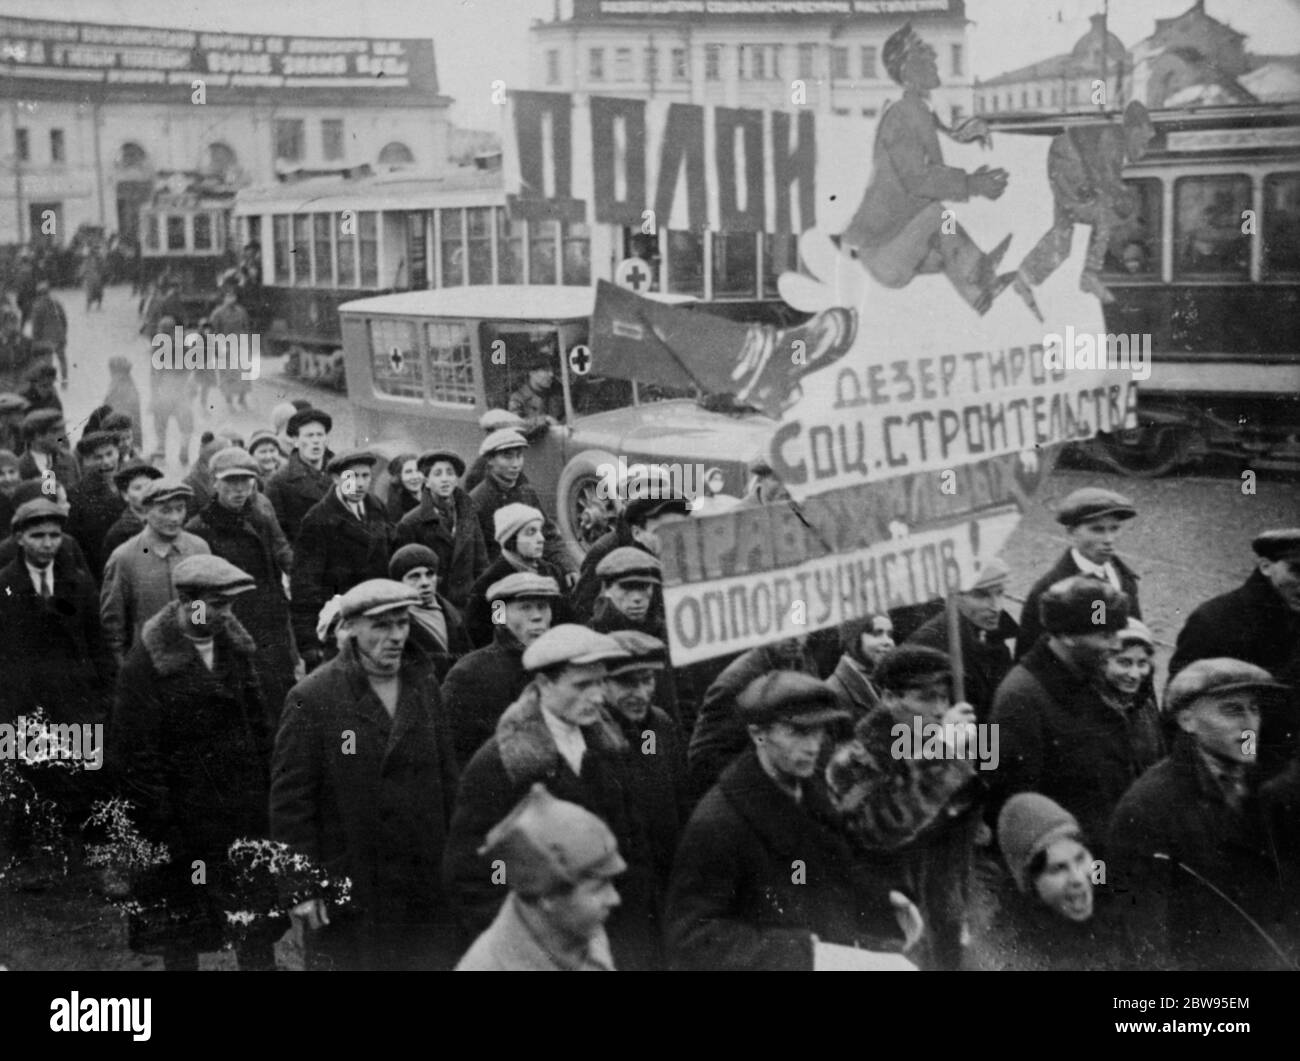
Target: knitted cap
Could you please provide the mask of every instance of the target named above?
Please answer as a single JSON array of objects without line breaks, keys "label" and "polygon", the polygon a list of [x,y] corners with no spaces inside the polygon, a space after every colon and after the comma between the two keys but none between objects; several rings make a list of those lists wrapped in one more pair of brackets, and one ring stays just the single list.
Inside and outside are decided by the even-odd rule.
[{"label": "knitted cap", "polygon": [[1067,811],[1051,799],[1038,793],[1022,792],[1011,797],[1004,805],[999,815],[997,831],[999,845],[1008,868],[1019,890],[1026,893],[1031,882],[1027,878],[1028,868],[1035,856],[1056,840],[1066,837],[1080,838],[1080,830],[1077,820]]}]

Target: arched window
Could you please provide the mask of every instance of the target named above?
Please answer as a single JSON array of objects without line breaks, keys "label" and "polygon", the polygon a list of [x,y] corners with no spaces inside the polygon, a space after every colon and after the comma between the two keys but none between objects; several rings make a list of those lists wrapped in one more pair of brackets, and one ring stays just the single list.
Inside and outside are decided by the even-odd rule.
[{"label": "arched window", "polygon": [[381,151],[378,158],[378,163],[383,166],[406,166],[413,165],[415,161],[414,155],[404,143],[394,141],[387,144]]},{"label": "arched window", "polygon": [[121,169],[142,169],[147,168],[149,161],[148,152],[140,145],[134,142],[124,142],[118,152],[116,160],[116,166]]},{"label": "arched window", "polygon": [[224,142],[217,142],[209,145],[207,151],[206,170],[209,174],[226,178],[239,167],[236,152]]}]

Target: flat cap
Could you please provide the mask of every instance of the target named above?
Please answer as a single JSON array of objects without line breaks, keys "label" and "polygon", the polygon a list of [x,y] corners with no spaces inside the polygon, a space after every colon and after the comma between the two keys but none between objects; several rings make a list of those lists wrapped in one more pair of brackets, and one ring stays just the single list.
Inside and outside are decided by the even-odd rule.
[{"label": "flat cap", "polygon": [[948,654],[927,646],[905,643],[886,652],[877,663],[873,671],[872,680],[879,688],[898,693],[941,679],[951,680],[952,666]]},{"label": "flat cap", "polygon": [[835,694],[825,683],[810,675],[799,671],[777,670],[762,675],[751,682],[739,695],[736,702],[741,721],[747,725],[765,725],[777,722],[787,722],[807,726],[821,725],[850,717],[848,712],[841,708]]},{"label": "flat cap", "polygon": [[429,547],[419,543],[408,543],[395,551],[389,561],[388,568],[389,577],[399,581],[409,572],[421,567],[429,568],[436,575],[440,567],[437,554]]},{"label": "flat cap", "polygon": [[610,636],[631,655],[627,660],[611,664],[607,670],[607,676],[612,677],[627,673],[648,670],[661,670],[665,668],[668,657],[667,646],[661,639],[637,630],[610,631]]},{"label": "flat cap", "polygon": [[1005,585],[1010,576],[1010,571],[1007,565],[1000,557],[994,556],[985,562],[973,576],[962,584],[961,592],[972,592],[991,589]]},{"label": "flat cap", "polygon": [[662,498],[644,498],[631,501],[626,505],[625,514],[628,523],[635,526],[640,525],[648,519],[671,513],[675,513],[685,516],[690,516],[692,510],[690,501],[682,495]]},{"label": "flat cap", "polygon": [[535,521],[545,521],[545,515],[541,510],[519,502],[515,502],[502,506],[493,513],[494,537],[498,544],[503,545],[528,524]]},{"label": "flat cap", "polygon": [[40,408],[31,411],[26,414],[22,422],[22,427],[25,432],[32,435],[44,433],[53,429],[62,429],[64,425],[64,416],[59,410],[47,408]]},{"label": "flat cap", "polygon": [[1105,632],[1118,633],[1126,627],[1129,616],[1130,604],[1126,594],[1116,589],[1107,581],[1087,576],[1074,576],[1053,583],[1039,599],[1039,620],[1050,635],[1080,635]]},{"label": "flat cap", "polygon": [[0,396],[0,413],[7,413],[11,414],[26,411],[30,404],[27,399],[18,394],[11,392],[2,392]]},{"label": "flat cap", "polygon": [[235,477],[260,477],[261,471],[256,462],[247,450],[236,446],[230,446],[220,450],[211,457],[209,465],[212,476],[216,480]]},{"label": "flat cap", "polygon": [[1165,711],[1176,713],[1190,706],[1203,696],[1224,694],[1246,690],[1253,690],[1275,698],[1288,693],[1289,687],[1276,679],[1265,669],[1238,659],[1224,657],[1197,660],[1178,672],[1170,681],[1166,689]]},{"label": "flat cap", "polygon": [[479,427],[489,434],[503,429],[520,430],[525,424],[524,419],[506,409],[497,408],[488,410],[479,420]]},{"label": "flat cap", "polygon": [[485,598],[490,603],[500,600],[505,601],[525,599],[544,599],[557,598],[561,595],[559,587],[555,579],[530,572],[515,572],[493,583],[486,589]]},{"label": "flat cap", "polygon": [[419,603],[419,595],[411,588],[400,582],[390,579],[372,579],[361,583],[347,591],[340,602],[340,614],[344,620],[362,616],[375,616],[399,609],[404,609]]},{"label": "flat cap", "polygon": [[203,592],[216,592],[226,596],[235,596],[257,588],[253,576],[221,557],[209,553],[185,557],[172,570],[172,585],[178,591]]},{"label": "flat cap", "polygon": [[1119,631],[1119,637],[1122,645],[1138,643],[1143,645],[1153,652],[1155,648],[1155,641],[1152,633],[1145,623],[1138,619],[1130,616],[1125,627]]},{"label": "flat cap", "polygon": [[323,426],[326,433],[332,432],[333,420],[329,414],[321,410],[313,408],[308,408],[294,413],[289,419],[286,428],[286,434],[290,437],[296,437],[302,427],[309,423],[317,423]]},{"label": "flat cap", "polygon": [[483,858],[504,861],[509,888],[521,896],[533,898],[576,885],[584,879],[613,877],[628,868],[619,853],[615,836],[602,819],[579,805],[556,799],[539,780],[502,821],[489,831],[478,853]]},{"label": "flat cap", "polygon": [[269,429],[260,429],[253,432],[249,439],[247,447],[249,453],[255,452],[258,447],[264,444],[273,444],[280,453],[284,454],[283,447],[278,435]]},{"label": "flat cap", "polygon": [[1252,541],[1252,548],[1259,557],[1273,561],[1300,559],[1300,528],[1288,528],[1265,531]]},{"label": "flat cap", "polygon": [[421,453],[417,459],[417,468],[422,475],[426,475],[429,469],[436,463],[440,461],[449,462],[453,467],[458,477],[464,475],[466,467],[464,460],[456,453],[447,449],[432,449]]},{"label": "flat cap", "polygon": [[525,671],[538,671],[562,664],[581,665],[626,659],[629,653],[612,637],[575,624],[561,624],[543,634],[524,651],[522,661]]},{"label": "flat cap", "polygon": [[65,523],[68,516],[67,508],[46,497],[39,497],[22,503],[12,515],[10,527],[14,532],[29,524],[51,520],[56,520],[61,523]]},{"label": "flat cap", "polygon": [[527,439],[517,430],[509,428],[495,430],[484,439],[479,448],[479,455],[484,456],[501,451],[526,448],[528,444]]},{"label": "flat cap", "polygon": [[1073,527],[1104,516],[1110,516],[1122,520],[1134,518],[1137,514],[1133,503],[1121,494],[1103,488],[1085,487],[1071,492],[1059,505],[1056,518],[1057,522],[1067,527]]},{"label": "flat cap", "polygon": [[132,460],[118,469],[112,477],[115,486],[120,490],[126,489],[133,480],[141,476],[145,476],[152,480],[161,480],[164,476],[163,471],[141,460]]},{"label": "flat cap", "polygon": [[339,474],[351,467],[362,465],[372,468],[379,458],[373,451],[365,450],[353,450],[335,456],[328,462],[327,471],[331,474]]},{"label": "flat cap", "polygon": [[175,480],[168,479],[164,477],[153,482],[145,491],[142,497],[142,504],[146,506],[160,503],[178,498],[189,499],[193,497],[194,491],[189,484]]},{"label": "flat cap", "polygon": [[662,584],[662,565],[659,559],[645,550],[632,546],[622,546],[611,551],[597,564],[596,575],[605,583],[609,583],[630,580]]},{"label": "flat cap", "polygon": [[104,430],[85,432],[76,444],[76,453],[82,457],[89,457],[98,449],[104,446],[118,446],[118,438],[116,433]]}]

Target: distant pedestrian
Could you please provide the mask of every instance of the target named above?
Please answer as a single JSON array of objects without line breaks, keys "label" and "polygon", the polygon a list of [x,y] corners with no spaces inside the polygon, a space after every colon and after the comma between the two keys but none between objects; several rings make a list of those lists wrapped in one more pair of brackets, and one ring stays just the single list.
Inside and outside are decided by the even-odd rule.
[{"label": "distant pedestrian", "polygon": [[29,316],[33,354],[37,356],[49,356],[56,360],[63,390],[67,389],[69,380],[66,348],[68,327],[66,312],[63,306],[50,292],[50,283],[46,280],[39,280],[36,285],[36,296],[30,308]]}]

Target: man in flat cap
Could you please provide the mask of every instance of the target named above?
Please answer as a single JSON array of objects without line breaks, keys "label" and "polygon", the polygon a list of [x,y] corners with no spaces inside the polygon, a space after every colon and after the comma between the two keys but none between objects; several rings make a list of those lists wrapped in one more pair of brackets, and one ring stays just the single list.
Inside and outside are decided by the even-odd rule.
[{"label": "man in flat cap", "polygon": [[334,484],[327,468],[334,455],[328,450],[328,438],[333,422],[329,414],[309,407],[294,413],[288,420],[286,433],[295,446],[286,463],[266,484],[266,495],[271,501],[280,525],[290,543],[296,543],[301,522],[309,510],[328,494]]},{"label": "man in flat cap", "polygon": [[272,836],[333,874],[345,874],[352,882],[351,903],[330,909],[320,897],[303,901],[291,913],[304,926],[309,969],[387,969],[450,968],[459,949],[453,945],[439,872],[456,785],[456,770],[448,727],[428,660],[409,645],[410,611],[419,595],[398,581],[378,579],[363,582],[341,595],[342,647],[337,655],[298,683],[289,694],[275,746],[270,807]]},{"label": "man in flat cap", "polygon": [[184,529],[205,541],[212,552],[248,573],[253,580],[253,590],[238,597],[233,612],[257,646],[255,664],[269,713],[268,723],[274,733],[288,691],[294,685],[296,660],[292,642],[288,601],[283,587],[292,565],[292,553],[268,503],[258,504],[259,468],[251,455],[240,447],[225,447],[210,458],[210,469],[213,479],[213,496],[203,509],[188,520]]},{"label": "man in flat cap", "polygon": [[437,554],[428,547],[413,543],[397,548],[389,562],[388,576],[415,590],[420,599],[411,609],[411,639],[431,659],[438,682],[442,681],[456,662],[472,650],[462,614],[440,591],[439,563]]},{"label": "man in flat cap", "polygon": [[1040,619],[1048,635],[1013,668],[996,693],[991,719],[999,728],[1002,764],[990,775],[994,789],[990,823],[1004,800],[1017,792],[1030,791],[1049,796],[1076,817],[1099,858],[1104,856],[1106,824],[1117,802],[1132,783],[1164,754],[1157,723],[1136,704],[1124,712],[1110,705],[1098,691],[1107,659],[1120,648],[1119,634],[1126,628],[1129,615],[1126,596],[1106,582],[1076,575],[1049,588],[1040,598]]},{"label": "man in flat cap", "polygon": [[175,599],[172,571],[184,558],[211,552],[206,542],[183,529],[191,487],[173,480],[159,479],[150,483],[143,496],[145,528],[111,553],[105,566],[100,595],[100,614],[105,637],[117,660],[121,662],[127,651],[138,638],[146,621]]},{"label": "man in flat cap", "polygon": [[1252,544],[1256,557],[1254,569],[1240,587],[1203,603],[1192,612],[1180,633],[1168,668],[1171,678],[1196,659],[1228,656],[1260,666],[1293,689],[1285,710],[1277,711],[1266,724],[1260,755],[1260,767],[1268,776],[1281,769],[1294,753],[1300,717],[1300,527],[1269,530],[1257,535]]},{"label": "man in flat cap", "polygon": [[19,392],[29,402],[29,410],[47,409],[63,413],[62,402],[55,388],[55,384],[58,374],[53,365],[42,360],[30,366],[24,374],[25,387]]},{"label": "man in flat cap", "polygon": [[80,476],[75,459],[66,447],[66,426],[61,412],[50,409],[37,409],[28,412],[23,418],[23,432],[26,449],[20,460],[19,468],[21,479],[52,479],[69,491],[75,486]]},{"label": "man in flat cap", "polygon": [[99,570],[92,573],[102,579],[103,568],[108,558],[117,547],[143,530],[145,526],[144,515],[145,511],[144,496],[152,482],[164,478],[163,471],[138,459],[123,463],[112,477],[113,484],[125,504],[118,517],[106,532],[99,546],[102,562]]},{"label": "man in flat cap", "polygon": [[112,481],[119,465],[120,457],[117,435],[104,431],[84,433],[77,444],[77,454],[82,464],[82,479],[68,492],[70,509],[67,532],[76,538],[95,576],[99,578],[108,557],[103,548],[105,535],[125,509],[126,503]]},{"label": "man in flat cap", "polygon": [[[737,701],[752,747],[728,767],[693,812],[682,837],[671,878],[666,915],[666,942],[670,967],[695,970],[813,970],[821,944],[900,950],[904,943],[888,886],[858,864],[817,771],[828,727],[846,716],[825,684],[808,675],[779,670],[756,678]],[[911,906],[900,893],[894,898],[900,906]]]},{"label": "man in flat cap", "polygon": [[[125,795],[135,806],[134,819],[144,837],[167,846],[171,860],[148,871],[135,882],[133,897],[143,908],[131,921],[131,944],[136,950],[160,949],[167,969],[198,969],[199,952],[220,950],[225,941],[226,911],[241,909],[232,893],[227,851],[234,839],[266,837],[270,747],[266,707],[254,667],[255,643],[231,612],[234,600],[255,588],[251,576],[219,557],[201,553],[178,561],[169,574],[176,598],[146,621],[119,674],[113,710],[111,751]],[[272,940],[264,935],[236,948],[241,969],[273,969]]]},{"label": "man in flat cap", "polygon": [[[1240,660],[1213,657],[1189,663],[1168,685],[1165,708],[1174,714],[1179,730],[1172,754],[1147,772],[1123,795],[1111,818],[1107,858],[1108,884],[1119,897],[1136,966],[1148,970],[1191,969],[1238,970],[1295,968],[1300,926],[1297,916],[1295,823],[1269,822],[1261,813],[1256,765],[1261,718],[1280,704],[1288,691],[1263,668]],[[1290,837],[1276,834],[1269,826],[1290,829]]]},{"label": "man in flat cap", "polygon": [[309,669],[319,664],[322,654],[314,632],[320,609],[333,595],[342,594],[365,579],[386,579],[395,533],[383,507],[370,492],[372,469],[378,458],[371,451],[359,450],[336,456],[327,464],[334,486],[303,518],[294,545],[294,564],[291,582],[291,611],[298,650]]},{"label": "man in flat cap", "polygon": [[418,455],[417,467],[425,481],[420,503],[402,517],[396,527],[396,545],[420,544],[432,549],[438,555],[441,592],[463,613],[471,600],[471,588],[489,565],[487,548],[476,512],[467,492],[457,483],[465,471],[465,463],[457,453],[445,449],[432,449]]},{"label": "man in flat cap", "polygon": [[[486,473],[483,479],[469,494],[476,508],[490,562],[500,555],[500,546],[495,537],[495,512],[508,504],[520,503],[544,511],[539,495],[522,474],[528,441],[518,430],[504,428],[489,434],[480,446],[479,454],[486,459]],[[569,590],[577,579],[577,564],[549,516],[542,525],[545,541],[544,558],[563,572],[565,583],[561,588]]]},{"label": "man in flat cap", "polygon": [[538,781],[506,818],[491,829],[479,853],[500,866],[508,892],[494,920],[457,964],[456,971],[613,971],[614,962],[604,925],[620,900],[614,881],[626,868],[613,833],[601,819],[578,804],[557,799]]},{"label": "man in flat cap", "polygon": [[492,584],[484,593],[493,619],[492,643],[468,653],[450,669],[442,685],[443,700],[455,733],[456,760],[464,765],[495,732],[498,720],[509,706],[516,701],[532,679],[522,664],[523,651],[553,626],[553,606],[561,596],[556,580],[528,572],[516,572]]},{"label": "man in flat cap", "polygon": [[1062,502],[1057,513],[1057,522],[1066,527],[1070,545],[1055,565],[1034,583],[1027,596],[1020,617],[1020,630],[1017,636],[1015,658],[1022,659],[1042,637],[1044,631],[1039,618],[1038,600],[1049,587],[1064,579],[1082,575],[1106,582],[1128,596],[1128,613],[1135,618],[1141,618],[1138,590],[1138,575],[1116,554],[1116,543],[1124,523],[1137,515],[1131,500],[1107,489],[1088,487],[1073,491]]},{"label": "man in flat cap", "polygon": [[[1006,586],[1010,573],[1006,563],[994,556],[961,588],[956,597],[966,699],[974,709],[977,722],[987,721],[995,691],[1012,666],[1012,655],[1006,641],[1017,636],[1019,628],[1003,605]],[[940,611],[914,632],[906,641],[948,653],[947,612]]]},{"label": "man in flat cap", "polygon": [[444,861],[444,875],[464,931],[471,939],[486,928],[502,903],[504,888],[489,859],[478,853],[488,831],[540,780],[558,797],[578,804],[600,817],[612,831],[630,868],[620,885],[624,905],[610,918],[609,935],[619,968],[652,968],[658,966],[659,922],[655,905],[654,866],[639,808],[634,803],[628,770],[628,744],[604,706],[606,665],[629,655],[612,637],[566,623],[551,629],[525,649],[523,663],[533,680],[498,721],[494,735],[480,747],[463,770]]}]

